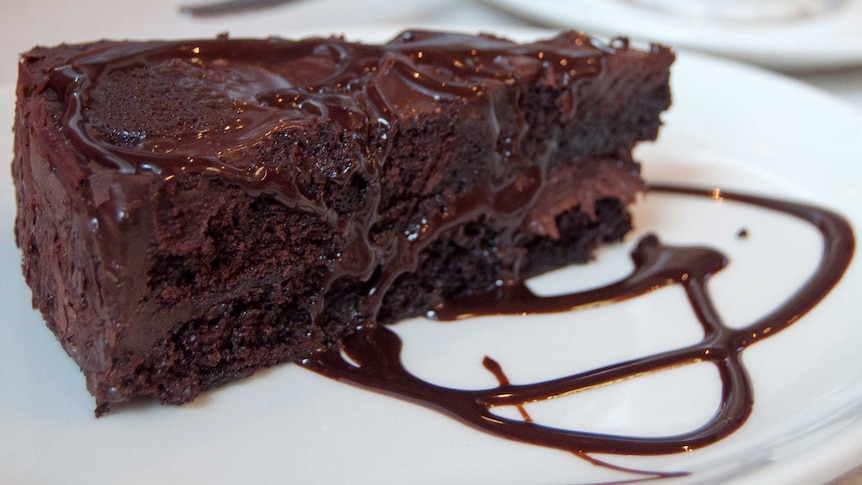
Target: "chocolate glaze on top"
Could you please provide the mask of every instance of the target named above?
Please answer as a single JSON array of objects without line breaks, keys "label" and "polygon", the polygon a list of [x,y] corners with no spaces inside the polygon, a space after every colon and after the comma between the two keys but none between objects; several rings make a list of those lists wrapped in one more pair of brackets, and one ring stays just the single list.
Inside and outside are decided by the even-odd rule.
[{"label": "chocolate glaze on top", "polygon": [[[550,40],[521,45],[491,36],[472,36],[433,32],[412,31],[403,33],[387,44],[371,45],[348,42],[338,38],[315,38],[296,41],[224,39],[145,43],[107,43],[99,49],[92,49],[53,68],[43,81],[69,100],[64,119],[72,143],[84,154],[124,172],[152,172],[168,175],[191,168],[202,172],[217,173],[253,189],[264,186],[291,199],[295,188],[282,186],[289,180],[273,180],[264,167],[243,166],[241,161],[228,160],[227,153],[254,143],[267,134],[309,121],[327,119],[367,140],[374,129],[394,130],[398,116],[409,116],[423,109],[433,110],[441,101],[480,102],[488,105],[487,88],[539,77],[544,71],[561,76],[561,85],[574,89],[579,79],[600,75],[607,55],[628,46],[621,40],[605,46],[580,33],[568,32]],[[201,78],[229,70],[231,74],[192,96],[194,102],[216,97],[233,100],[238,118],[228,128],[154,139],[143,133],[135,146],[121,146],[92,128],[91,103],[94,94],[112,74],[165,62],[188,64]],[[379,166],[385,163],[385,145],[381,152],[370,152],[368,163]],[[376,135],[384,140],[392,137]]]},{"label": "chocolate glaze on top", "polygon": [[[851,261],[855,245],[852,228],[844,218],[828,210],[803,204],[721,191],[722,198],[785,213],[809,222],[821,233],[824,245],[821,263],[804,286],[779,307],[750,324],[734,329],[724,324],[707,291],[708,278],[728,265],[727,257],[708,247],[679,247],[664,245],[653,235],[643,238],[632,253],[635,267],[630,275],[614,283],[587,291],[552,297],[536,297],[523,284],[513,281],[503,286],[498,294],[473,297],[447,302],[436,309],[436,317],[445,320],[492,314],[530,314],[567,311],[631,298],[670,284],[681,284],[704,331],[702,340],[692,345],[544,382],[519,385],[510,384],[498,363],[487,358],[484,364],[499,380],[500,386],[481,390],[464,390],[441,387],[419,379],[404,368],[400,359],[401,342],[398,336],[386,327],[365,330],[348,340],[344,351],[353,362],[347,362],[337,350],[325,352],[302,363],[306,368],[341,381],[425,405],[480,429],[505,438],[582,454],[590,452],[649,455],[690,451],[714,443],[741,427],[751,413],[754,402],[754,391],[741,358],[744,349],[787,328],[820,302],[839,281]],[[660,437],[639,437],[598,434],[553,428],[532,422],[522,410],[523,421],[501,417],[491,412],[494,407],[523,405],[693,362],[711,362],[718,369],[722,383],[721,402],[717,413],[702,427],[679,435]],[[687,196],[716,197],[716,191],[666,185],[653,185],[650,190]]]}]

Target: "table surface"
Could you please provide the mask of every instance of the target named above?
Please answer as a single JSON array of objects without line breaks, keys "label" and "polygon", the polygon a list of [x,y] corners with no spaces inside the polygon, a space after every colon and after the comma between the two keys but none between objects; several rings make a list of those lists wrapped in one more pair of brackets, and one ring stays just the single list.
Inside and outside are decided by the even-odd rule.
[{"label": "table surface", "polygon": [[[245,14],[205,19],[195,19],[179,14],[179,0],[152,0],[145,2],[119,2],[115,0],[82,0],[78,2],[66,2],[58,0],[32,0],[28,2],[3,2],[0,6],[0,31],[5,39],[0,44],[0,87],[15,83],[17,68],[17,55],[35,45],[52,45],[64,42],[80,42],[102,38],[151,38],[154,32],[180,32],[182,36],[208,35],[229,30],[231,25],[251,21],[252,15]],[[393,2],[389,0],[296,0],[290,4],[273,8],[283,26],[283,35],[290,36],[291,31],[309,32],[317,29],[324,34],[336,28],[389,25],[435,25],[484,29],[522,27],[542,27],[529,21],[504,12],[480,1],[428,0],[405,2]],[[862,111],[862,65],[824,71],[800,73],[784,73],[832,94]],[[832,485],[862,484],[862,467],[834,481]]]}]

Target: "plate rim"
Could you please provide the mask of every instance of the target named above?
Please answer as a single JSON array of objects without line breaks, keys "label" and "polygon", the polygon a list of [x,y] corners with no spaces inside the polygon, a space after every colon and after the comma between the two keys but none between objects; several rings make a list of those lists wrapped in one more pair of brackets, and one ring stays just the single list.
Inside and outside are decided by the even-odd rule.
[{"label": "plate rim", "polygon": [[[581,29],[591,33],[615,36],[624,35],[637,39],[658,42],[712,54],[726,56],[765,67],[790,72],[803,72],[852,66],[862,61],[862,32],[852,31],[842,36],[826,21],[794,22],[769,24],[759,30],[753,30],[750,26],[698,20],[679,22],[680,17],[659,12],[644,12],[643,8],[628,3],[624,0],[580,0],[576,9],[567,10],[554,7],[561,4],[552,0],[485,0],[489,3],[509,13],[549,27]],[[835,8],[846,9],[851,14],[862,14],[862,0],[846,0],[846,5]],[[792,40],[802,35],[815,36],[824,42],[799,43]],[[633,21],[638,13],[649,17],[654,24]],[[838,17],[838,12],[833,12],[831,18]],[[840,48],[832,47],[840,42]],[[623,24],[619,23],[622,16]]]}]

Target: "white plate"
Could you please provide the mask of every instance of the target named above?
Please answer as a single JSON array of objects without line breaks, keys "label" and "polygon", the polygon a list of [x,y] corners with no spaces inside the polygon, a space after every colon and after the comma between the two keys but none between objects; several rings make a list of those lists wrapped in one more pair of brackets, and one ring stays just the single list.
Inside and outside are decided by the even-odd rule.
[{"label": "white plate", "polygon": [[[573,483],[626,480],[637,477],[597,467],[563,452],[503,440],[474,430],[427,409],[334,382],[293,365],[284,365],[205,395],[184,408],[137,405],[95,420],[82,376],[29,305],[30,295],[20,276],[20,255],[11,238],[15,206],[7,169],[0,180],[0,224],[8,233],[0,242],[0,265],[8,283],[0,302],[0,482],[5,483],[412,483]],[[862,177],[862,147],[857,140],[862,118],[856,111],[798,83],[748,67],[682,53],[672,73],[675,102],[658,143],[639,148],[649,181],[672,180],[794,198],[840,210],[859,228],[862,222],[857,186]],[[862,451],[862,310],[858,303],[862,273],[858,256],[839,286],[814,311],[787,330],[744,351],[756,392],[755,412],[739,431],[711,446],[685,454],[647,457],[601,456],[610,463],[655,471],[686,471],[692,474],[671,483],[825,481],[858,464]],[[394,327],[405,340],[405,364],[416,374],[439,383],[469,387],[495,384],[480,362],[486,353],[501,362],[514,383],[560,375],[688,343],[700,336],[683,294],[671,288],[624,303],[566,315],[519,318],[481,318],[447,325],[416,319]],[[671,243],[701,242],[715,246],[731,256],[731,266],[714,277],[710,286],[721,311],[729,322],[746,323],[791,293],[816,263],[820,244],[814,231],[787,218],[729,203],[683,200],[653,194],[636,209],[637,232],[655,231]],[[536,418],[588,430],[648,435],[675,433],[695,428],[710,417],[718,403],[718,377],[710,365],[697,364],[581,393],[529,408]],[[634,234],[625,244],[603,250],[594,264],[556,272],[534,281],[534,287],[552,291],[610,281],[627,272]],[[11,125],[13,88],[0,89],[0,126]],[[12,153],[9,132],[0,137],[0,153]],[[392,32],[365,33],[367,40],[380,40]],[[743,226],[751,233],[747,240],[736,237]]]},{"label": "white plate", "polygon": [[567,2],[556,0],[488,0],[489,2],[516,14],[548,26],[580,29],[593,33],[615,36],[624,35],[638,39],[665,43],[731,57],[767,67],[791,71],[809,70],[858,65],[862,60],[862,0],[849,0],[819,16],[803,20],[754,24],[683,17],[658,10],[648,9],[626,0],[582,0]]}]

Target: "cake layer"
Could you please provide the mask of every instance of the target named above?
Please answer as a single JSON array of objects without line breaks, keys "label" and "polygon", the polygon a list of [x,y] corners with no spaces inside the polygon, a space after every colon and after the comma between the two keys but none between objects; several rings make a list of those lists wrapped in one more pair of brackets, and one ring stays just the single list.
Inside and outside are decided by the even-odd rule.
[{"label": "cake layer", "polygon": [[667,49],[633,50],[622,40],[605,45],[576,32],[523,46],[495,37],[407,31],[385,45],[362,45],[338,39],[109,42],[35,49],[23,56],[20,68],[13,168],[19,212],[15,230],[34,304],[83,371],[101,414],[116,403],[147,395],[172,403],[184,403],[206,389],[278,362],[303,359],[362,327],[423,314],[445,299],[492,291],[504,284],[569,263],[586,261],[596,244],[621,238],[631,227],[625,207],[643,187],[630,151],[636,142],[656,138],[660,112],[669,105],[668,73],[673,57]]}]

